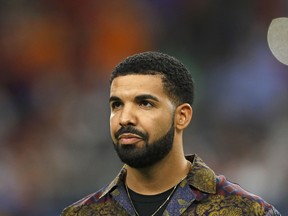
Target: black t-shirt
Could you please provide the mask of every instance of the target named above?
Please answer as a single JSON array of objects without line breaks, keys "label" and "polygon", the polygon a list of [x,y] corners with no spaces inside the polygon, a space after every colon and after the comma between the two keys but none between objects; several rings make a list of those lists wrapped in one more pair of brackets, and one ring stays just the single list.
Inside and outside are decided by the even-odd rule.
[{"label": "black t-shirt", "polygon": [[[172,192],[174,188],[174,187],[162,193],[154,195],[145,195],[139,194],[135,192],[128,188],[133,204],[140,216],[149,216],[153,214],[165,201],[167,198]],[[157,216],[161,216],[163,213],[169,202],[168,200],[162,208],[154,215]]]}]

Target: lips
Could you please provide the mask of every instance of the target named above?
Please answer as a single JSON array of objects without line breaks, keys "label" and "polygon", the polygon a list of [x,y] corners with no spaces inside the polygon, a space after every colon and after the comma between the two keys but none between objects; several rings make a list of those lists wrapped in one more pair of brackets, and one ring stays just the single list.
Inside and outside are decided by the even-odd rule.
[{"label": "lips", "polygon": [[135,134],[127,133],[123,133],[125,134],[121,134],[118,138],[120,144],[135,144],[137,142],[141,141],[142,139],[143,138]]}]

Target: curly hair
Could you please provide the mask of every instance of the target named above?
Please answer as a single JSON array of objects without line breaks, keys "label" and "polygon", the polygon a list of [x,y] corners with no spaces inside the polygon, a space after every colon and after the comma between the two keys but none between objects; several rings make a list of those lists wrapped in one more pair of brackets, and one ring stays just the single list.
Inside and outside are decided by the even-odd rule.
[{"label": "curly hair", "polygon": [[110,79],[110,86],[114,78],[121,76],[138,74],[145,75],[161,75],[163,84],[164,90],[167,94],[173,103],[177,106],[184,103],[188,103],[191,105],[193,104],[194,96],[194,82],[191,74],[185,66],[176,58],[163,53],[150,51],[133,55],[128,57],[118,64],[112,72]]}]

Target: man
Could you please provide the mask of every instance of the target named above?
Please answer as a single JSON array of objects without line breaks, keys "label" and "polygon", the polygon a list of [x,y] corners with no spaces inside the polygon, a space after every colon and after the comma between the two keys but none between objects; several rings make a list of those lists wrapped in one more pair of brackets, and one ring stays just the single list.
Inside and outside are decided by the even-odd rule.
[{"label": "man", "polygon": [[110,123],[110,130],[115,149],[119,157],[125,164],[117,177],[107,186],[64,209],[62,216],[130,215],[143,216],[168,215],[172,216],[185,215],[221,215],[225,216],[240,215],[246,216],[251,215],[265,216],[280,215],[275,208],[256,195],[250,194],[237,185],[226,180],[224,176],[216,176],[212,170],[196,155],[184,155],[182,138],[184,129],[188,126],[192,118],[192,107],[194,91],[193,81],[191,75],[184,65],[176,59],[168,55],[156,52],[145,52],[128,57],[116,67],[112,73],[110,84],[110,106],[111,110]]}]

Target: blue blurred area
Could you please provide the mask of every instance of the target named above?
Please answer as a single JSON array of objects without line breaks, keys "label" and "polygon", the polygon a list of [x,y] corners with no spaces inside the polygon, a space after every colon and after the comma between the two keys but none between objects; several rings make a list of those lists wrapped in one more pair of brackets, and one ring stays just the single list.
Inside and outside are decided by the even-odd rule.
[{"label": "blue blurred area", "polygon": [[65,206],[100,188],[113,179],[122,165],[114,152],[109,130],[109,75],[115,65],[128,55],[148,50],[162,51],[177,57],[185,63],[195,78],[197,89],[193,121],[185,133],[185,153],[197,152],[217,173],[225,174],[231,181],[237,182],[248,190],[261,196],[276,206],[283,215],[288,215],[287,203],[288,157],[288,68],[277,61],[269,50],[266,39],[268,27],[273,18],[288,16],[288,4],[286,0],[244,0],[240,1],[222,0],[218,1],[162,0],[145,1],[135,0],[102,1],[88,0],[38,0],[22,1],[10,0],[0,2],[0,216],[7,216],[45,216],[58,215]]}]

